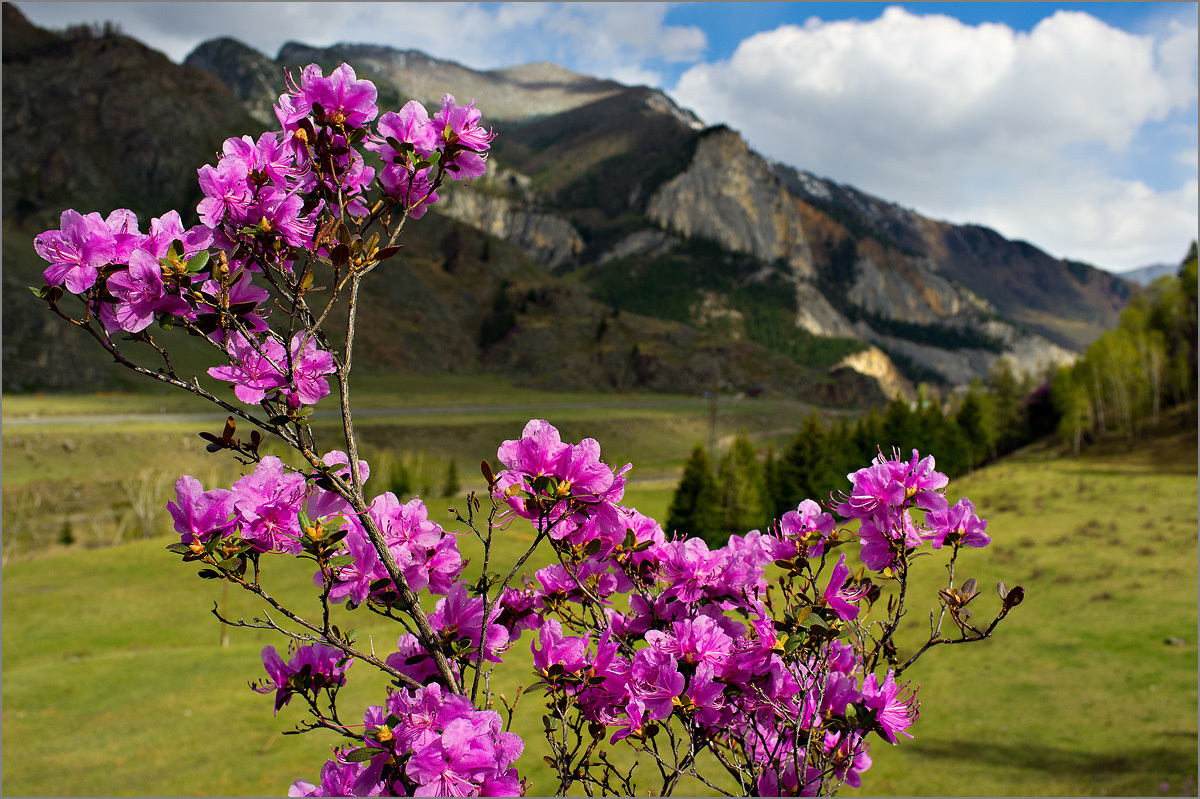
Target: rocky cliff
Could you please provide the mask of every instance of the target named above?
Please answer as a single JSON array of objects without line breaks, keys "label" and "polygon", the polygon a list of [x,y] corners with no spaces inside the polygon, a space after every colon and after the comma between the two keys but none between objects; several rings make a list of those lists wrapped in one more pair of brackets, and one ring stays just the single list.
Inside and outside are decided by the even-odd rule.
[{"label": "rocky cliff", "polygon": [[769,169],[765,161],[751,152],[742,137],[728,128],[716,128],[706,132],[699,142],[687,170],[662,184],[646,204],[646,216],[666,229],[683,236],[698,236],[715,240],[727,249],[753,255],[765,262],[783,260],[796,279],[812,279],[815,275],[804,230],[793,200]]},{"label": "rocky cliff", "polygon": [[586,243],[571,223],[561,216],[543,209],[538,198],[531,190],[529,177],[513,171],[495,168],[471,186],[453,185],[442,191],[443,198],[438,207],[439,212],[514,245],[532,261],[550,270],[577,265]]}]

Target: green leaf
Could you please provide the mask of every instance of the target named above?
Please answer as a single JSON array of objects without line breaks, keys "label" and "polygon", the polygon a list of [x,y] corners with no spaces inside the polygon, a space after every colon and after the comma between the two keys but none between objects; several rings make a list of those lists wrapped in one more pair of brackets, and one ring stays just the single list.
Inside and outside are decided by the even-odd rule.
[{"label": "green leaf", "polygon": [[798,633],[789,637],[785,643],[784,648],[785,653],[790,654],[802,645],[806,637],[806,636],[800,633]]},{"label": "green leaf", "polygon": [[386,750],[380,748],[368,747],[364,747],[347,752],[343,757],[346,761],[355,763],[367,761],[371,759],[375,756],[388,754]]},{"label": "green leaf", "polygon": [[171,552],[178,554],[187,554],[191,552],[190,546],[181,542],[177,542],[167,546],[166,549]]},{"label": "green leaf", "polygon": [[298,512],[298,520],[302,530],[314,526],[311,519],[303,508],[300,508]]},{"label": "green leaf", "polygon": [[330,566],[334,568],[341,568],[354,562],[355,559],[353,555],[347,554],[332,557],[329,561]]},{"label": "green leaf", "polygon": [[195,273],[200,271],[207,266],[209,259],[209,252],[206,250],[202,250],[188,260],[186,265],[188,273]]}]

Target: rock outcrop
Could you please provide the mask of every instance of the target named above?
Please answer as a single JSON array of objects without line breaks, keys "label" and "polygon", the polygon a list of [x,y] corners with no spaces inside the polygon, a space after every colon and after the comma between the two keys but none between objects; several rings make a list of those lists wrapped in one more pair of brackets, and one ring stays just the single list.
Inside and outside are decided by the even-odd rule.
[{"label": "rock outcrop", "polygon": [[889,357],[877,347],[872,346],[864,350],[851,354],[830,369],[830,374],[835,377],[841,376],[848,371],[853,372],[875,381],[884,401],[889,401],[898,396],[911,400],[916,395],[912,385],[897,369]]},{"label": "rock outcrop", "polygon": [[734,131],[722,127],[711,130],[700,139],[690,166],[681,174],[664,183],[647,202],[646,215],[669,231],[684,236],[697,236],[715,240],[729,250],[751,254],[766,262],[784,261],[797,279],[808,279],[815,276],[804,230],[793,200],[760,156],[751,152],[743,139]]},{"label": "rock outcrop", "polygon": [[560,216],[535,211],[509,198],[492,196],[479,192],[460,190],[451,193],[438,208],[441,213],[515,245],[534,262],[551,270],[578,262],[578,257],[585,247],[584,242],[572,225]]}]

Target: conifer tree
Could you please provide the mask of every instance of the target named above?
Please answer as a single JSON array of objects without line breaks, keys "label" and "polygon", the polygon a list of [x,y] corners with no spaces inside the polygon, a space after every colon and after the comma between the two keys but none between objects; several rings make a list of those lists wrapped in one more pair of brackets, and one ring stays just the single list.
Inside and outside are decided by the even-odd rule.
[{"label": "conifer tree", "polygon": [[763,482],[762,467],[758,461],[755,447],[744,437],[739,435],[721,459],[717,481],[720,500],[720,532],[714,539],[705,541],[712,547],[725,545],[729,535],[742,535],[752,529],[763,530],[771,514],[765,506],[761,490]]},{"label": "conifer tree", "polygon": [[719,525],[719,502],[717,488],[708,457],[703,446],[697,443],[685,466],[681,481],[675,492],[668,514],[666,532],[670,534],[677,531],[689,537],[699,537],[707,542],[716,535]]}]

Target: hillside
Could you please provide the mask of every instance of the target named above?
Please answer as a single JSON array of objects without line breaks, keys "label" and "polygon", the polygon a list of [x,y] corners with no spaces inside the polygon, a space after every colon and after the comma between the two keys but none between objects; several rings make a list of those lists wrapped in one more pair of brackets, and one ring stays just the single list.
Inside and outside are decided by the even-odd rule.
[{"label": "hillside", "polygon": [[[657,90],[590,78],[544,63],[480,72],[416,52],[346,43],[322,50],[288,42],[274,60],[230,38],[205,42],[180,66],[126,37],[98,32],[65,36],[38,29],[5,4],[5,319],[4,366],[10,389],[99,387],[116,379],[108,366],[88,366],[73,337],[52,330],[45,313],[21,287],[37,282],[40,266],[28,242],[67,206],[103,211],[130,206],[144,221],[173,206],[190,215],[198,196],[194,176],[226,136],[259,131],[272,122],[271,101],[283,87],[283,70],[315,61],[329,68],[344,60],[378,84],[383,109],[413,98],[432,106],[445,91],[475,101],[498,132],[489,175],[470,186],[448,186],[434,216],[413,228],[403,255],[365,288],[382,302],[379,318],[363,329],[366,370],[491,371],[534,385],[702,392],[717,382],[726,390],[852,403],[876,403],[921,381],[963,387],[1005,355],[1022,371],[1037,373],[1062,362],[1112,322],[1132,290],[1129,284],[1085,265],[1064,262],[986,229],[949,225],[762,158],[728,127],[709,128]],[[92,136],[93,117],[106,136]]]}]

